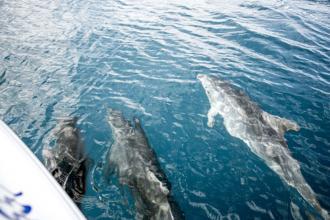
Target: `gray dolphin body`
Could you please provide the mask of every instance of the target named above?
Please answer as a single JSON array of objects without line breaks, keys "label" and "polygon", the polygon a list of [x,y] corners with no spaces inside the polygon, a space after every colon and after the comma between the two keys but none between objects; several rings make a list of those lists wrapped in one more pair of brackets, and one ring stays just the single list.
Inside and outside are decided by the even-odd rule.
[{"label": "gray dolphin body", "polygon": [[302,175],[298,161],[294,159],[291,155],[284,137],[284,133],[288,130],[298,131],[300,128],[295,122],[272,115],[264,111],[246,95],[241,91],[235,88],[228,83],[216,77],[202,74],[198,74],[196,79],[200,80],[205,90],[210,103],[211,107],[207,115],[208,119],[207,123],[209,127],[213,127],[216,114],[223,116],[223,123],[230,135],[240,139],[248,145],[252,152],[262,159],[272,170],[280,176],[283,181],[297,190],[305,200],[311,204],[325,219],[330,219],[327,211],[322,208],[316,198],[315,194]]},{"label": "gray dolphin body", "polygon": [[57,139],[56,141],[56,145],[53,149],[48,148],[44,148],[42,152],[45,166],[54,177],[60,185],[64,188],[67,193],[78,205],[85,192],[86,178],[86,168],[84,150],[83,144],[81,142],[79,132],[76,126],[76,119],[74,118],[67,119],[61,120],[56,130],[55,134]]},{"label": "gray dolphin body", "polygon": [[149,145],[147,138],[138,119],[133,120],[135,124],[133,127],[123,116],[121,112],[110,109],[109,112],[109,123],[111,127],[114,141],[108,154],[109,167],[118,177],[121,184],[126,185],[130,188],[135,199],[136,219],[157,219],[162,220],[183,219],[183,213],[182,213],[170,194],[170,184],[161,168],[157,159],[155,153]]}]

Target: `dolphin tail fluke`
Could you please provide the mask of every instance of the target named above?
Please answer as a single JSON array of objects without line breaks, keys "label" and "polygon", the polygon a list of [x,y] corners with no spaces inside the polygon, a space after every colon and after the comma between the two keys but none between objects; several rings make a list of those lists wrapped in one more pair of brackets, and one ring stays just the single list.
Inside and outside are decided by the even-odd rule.
[{"label": "dolphin tail fluke", "polygon": [[270,114],[266,112],[262,112],[262,116],[265,121],[269,123],[271,127],[283,135],[284,135],[285,132],[289,130],[299,131],[300,129],[299,125],[296,122]]}]

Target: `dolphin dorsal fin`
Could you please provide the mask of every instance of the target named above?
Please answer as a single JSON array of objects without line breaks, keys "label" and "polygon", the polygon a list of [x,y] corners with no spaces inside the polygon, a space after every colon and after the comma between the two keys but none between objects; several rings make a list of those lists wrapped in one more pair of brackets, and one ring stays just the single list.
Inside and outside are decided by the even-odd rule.
[{"label": "dolphin dorsal fin", "polygon": [[135,124],[135,127],[141,127],[141,122],[140,121],[137,117],[133,117],[133,120]]},{"label": "dolphin dorsal fin", "polygon": [[287,119],[276,116],[263,111],[262,114],[263,119],[268,123],[271,127],[282,135],[284,135],[285,132],[289,130],[299,131],[300,129],[299,125],[295,122]]},{"label": "dolphin dorsal fin", "polygon": [[137,117],[133,117],[134,125],[135,129],[143,133],[144,133],[143,129],[142,128],[141,122]]}]

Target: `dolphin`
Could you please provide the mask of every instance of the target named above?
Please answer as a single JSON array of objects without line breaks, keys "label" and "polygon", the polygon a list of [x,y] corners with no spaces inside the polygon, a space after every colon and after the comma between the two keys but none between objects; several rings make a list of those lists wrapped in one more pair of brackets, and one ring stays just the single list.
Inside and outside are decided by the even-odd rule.
[{"label": "dolphin", "polygon": [[84,148],[80,138],[79,130],[76,127],[77,118],[68,118],[60,121],[56,129],[55,127],[56,145],[54,148],[43,148],[42,154],[44,161],[45,166],[54,177],[57,181],[65,190],[70,197],[79,205],[81,199],[85,193],[86,181],[86,165],[85,161]]},{"label": "dolphin", "polygon": [[116,174],[119,180],[120,184],[128,186],[132,193],[135,201],[136,219],[172,220],[177,219],[184,219],[183,213],[171,195],[171,186],[165,174],[161,168],[155,153],[149,144],[147,138],[139,120],[134,117],[134,126],[128,121],[124,117],[121,112],[109,108],[109,114],[108,121],[112,130],[114,141],[108,153],[107,159],[108,163],[108,167],[112,174]]},{"label": "dolphin", "polygon": [[207,115],[208,120],[207,125],[210,127],[214,127],[215,117],[218,114],[222,116],[224,125],[230,135],[240,139],[247,144],[251,151],[264,161],[268,167],[274,171],[283,181],[298,191],[302,197],[318,211],[324,219],[329,219],[328,212],[321,207],[312,189],[305,180],[301,172],[300,166],[297,160],[292,157],[285,139],[284,135],[286,131],[291,130],[298,131],[300,128],[296,123],[287,119],[272,115],[264,111],[244,93],[227,82],[211,75],[198,74],[197,78],[201,83],[206,93],[211,107]]}]

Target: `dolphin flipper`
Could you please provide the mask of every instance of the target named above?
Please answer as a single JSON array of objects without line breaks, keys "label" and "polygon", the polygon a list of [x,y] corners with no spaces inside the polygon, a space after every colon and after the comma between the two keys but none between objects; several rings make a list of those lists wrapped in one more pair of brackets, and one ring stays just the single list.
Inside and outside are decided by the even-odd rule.
[{"label": "dolphin flipper", "polygon": [[289,130],[299,131],[300,129],[299,125],[296,122],[270,114],[264,111],[263,110],[262,115],[263,119],[274,129],[281,134],[284,135],[285,132]]},{"label": "dolphin flipper", "polygon": [[211,106],[211,107],[208,112],[207,117],[208,117],[208,121],[207,123],[208,127],[212,128],[214,125],[215,121],[215,117],[218,113],[218,110],[214,107]]}]

